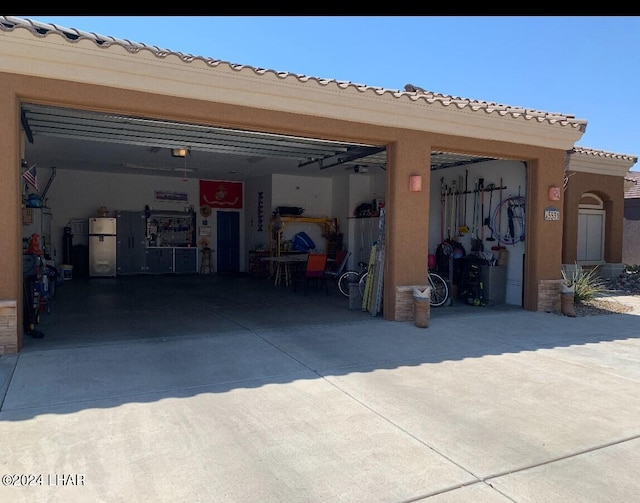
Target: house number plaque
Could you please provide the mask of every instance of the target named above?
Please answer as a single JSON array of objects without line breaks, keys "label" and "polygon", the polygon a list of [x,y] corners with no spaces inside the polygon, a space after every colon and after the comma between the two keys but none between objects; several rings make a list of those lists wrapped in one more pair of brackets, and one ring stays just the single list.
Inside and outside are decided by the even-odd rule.
[{"label": "house number plaque", "polygon": [[556,221],[560,220],[560,213],[558,209],[552,206],[550,206],[544,209],[544,220],[547,221]]}]

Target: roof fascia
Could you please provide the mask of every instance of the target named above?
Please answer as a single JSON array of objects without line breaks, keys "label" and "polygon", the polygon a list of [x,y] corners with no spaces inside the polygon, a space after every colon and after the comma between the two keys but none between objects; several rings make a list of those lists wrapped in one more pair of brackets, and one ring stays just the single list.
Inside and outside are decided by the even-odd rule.
[{"label": "roof fascia", "polygon": [[585,153],[574,152],[570,154],[569,158],[568,171],[572,171],[623,177],[627,176],[630,169],[635,163],[629,160],[598,156]]}]

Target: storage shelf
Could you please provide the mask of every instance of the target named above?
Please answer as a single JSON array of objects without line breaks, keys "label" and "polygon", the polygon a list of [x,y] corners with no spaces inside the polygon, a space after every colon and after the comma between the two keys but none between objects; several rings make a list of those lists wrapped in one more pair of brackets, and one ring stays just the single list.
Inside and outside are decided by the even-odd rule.
[{"label": "storage shelf", "polygon": [[[280,216],[280,221],[281,225],[280,229],[275,230],[275,218],[271,219],[269,228],[270,232],[270,256],[279,256],[283,253],[282,246],[282,238],[283,232],[287,224],[291,223],[314,224],[321,226],[323,236],[328,236],[333,219],[326,217],[312,217],[290,216]],[[329,247],[326,245],[325,249]]]},{"label": "storage shelf", "polygon": [[188,245],[195,246],[195,212],[163,212],[151,212],[147,219],[147,234],[150,246],[167,247],[188,247]]}]

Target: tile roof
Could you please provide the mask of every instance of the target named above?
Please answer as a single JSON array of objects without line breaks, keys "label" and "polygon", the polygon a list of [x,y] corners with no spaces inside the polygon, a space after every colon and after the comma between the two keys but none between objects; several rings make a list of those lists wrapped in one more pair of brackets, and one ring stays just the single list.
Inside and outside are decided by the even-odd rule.
[{"label": "tile roof", "polygon": [[61,26],[8,16],[0,16],[0,31],[8,32],[17,29],[26,29],[36,36],[45,37],[54,32],[62,36],[70,43],[83,39],[91,40],[100,48],[108,48],[117,44],[132,53],[148,51],[159,58],[165,58],[170,55],[178,56],[183,62],[188,63],[199,60],[213,68],[224,64],[237,71],[250,70],[259,75],[270,73],[282,79],[294,78],[302,82],[314,82],[321,86],[333,85],[343,89],[351,88],[363,93],[372,92],[378,95],[390,95],[399,99],[408,99],[414,101],[425,101],[430,104],[437,103],[445,107],[452,106],[462,109],[468,108],[473,111],[538,121],[575,128],[582,132],[586,130],[587,120],[577,119],[572,115],[547,112],[484,101],[463,98],[431,92],[408,83],[402,91],[331,79],[327,79],[230,63],[225,61],[182,53],[140,43]]},{"label": "tile roof", "polygon": [[638,157],[626,154],[618,154],[601,150],[594,149],[583,147],[575,146],[572,152],[589,155],[591,156],[605,158],[623,160],[632,162],[634,164],[638,161]]},{"label": "tile roof", "polygon": [[629,190],[625,191],[624,198],[627,199],[635,199],[640,198],[640,171],[630,171],[624,179],[634,184]]}]

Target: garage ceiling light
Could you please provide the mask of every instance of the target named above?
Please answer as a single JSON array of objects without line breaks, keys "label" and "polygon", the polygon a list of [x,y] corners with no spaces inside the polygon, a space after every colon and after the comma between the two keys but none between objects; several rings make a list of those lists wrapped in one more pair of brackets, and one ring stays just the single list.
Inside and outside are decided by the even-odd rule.
[{"label": "garage ceiling light", "polygon": [[176,148],[172,149],[172,156],[175,157],[179,157],[183,158],[185,157],[187,153],[187,149],[183,148]]}]

